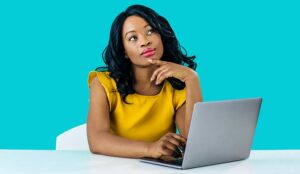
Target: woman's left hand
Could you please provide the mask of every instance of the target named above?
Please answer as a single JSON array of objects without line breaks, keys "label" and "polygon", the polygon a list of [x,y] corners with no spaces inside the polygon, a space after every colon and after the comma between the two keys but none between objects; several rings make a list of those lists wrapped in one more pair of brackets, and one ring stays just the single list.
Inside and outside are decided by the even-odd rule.
[{"label": "woman's left hand", "polygon": [[152,64],[160,66],[153,72],[151,79],[149,80],[151,81],[156,80],[156,83],[157,85],[167,78],[173,77],[176,78],[185,83],[196,78],[198,78],[197,72],[196,72],[192,69],[188,67],[186,67],[182,65],[171,62],[166,61],[149,59],[148,61]]}]

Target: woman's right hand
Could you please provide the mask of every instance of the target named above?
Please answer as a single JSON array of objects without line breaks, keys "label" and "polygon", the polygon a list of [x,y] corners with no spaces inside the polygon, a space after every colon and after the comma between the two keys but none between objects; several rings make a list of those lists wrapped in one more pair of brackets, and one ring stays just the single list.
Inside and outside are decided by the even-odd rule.
[{"label": "woman's right hand", "polygon": [[167,133],[158,140],[149,144],[148,149],[148,157],[157,158],[159,158],[166,155],[166,156],[170,156],[173,154],[177,147],[181,143],[185,144],[186,143],[186,139],[182,136],[175,133]]}]

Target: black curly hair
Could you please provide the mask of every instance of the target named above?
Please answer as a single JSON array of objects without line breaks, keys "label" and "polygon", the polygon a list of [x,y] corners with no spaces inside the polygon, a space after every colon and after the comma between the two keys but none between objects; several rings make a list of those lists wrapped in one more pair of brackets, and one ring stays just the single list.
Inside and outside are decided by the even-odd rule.
[{"label": "black curly hair", "polygon": [[[153,10],[145,6],[141,5],[133,5],[128,7],[125,11],[120,13],[115,19],[112,24],[110,32],[110,36],[109,41],[107,46],[104,50],[102,54],[103,60],[107,66],[103,67],[103,66],[96,68],[96,71],[106,71],[110,72],[109,75],[111,77],[116,81],[117,87],[118,92],[122,95],[122,99],[126,104],[130,104],[126,100],[126,96],[130,94],[134,94],[136,92],[133,87],[133,78],[131,66],[131,61],[125,58],[124,47],[122,41],[122,27],[127,17],[132,16],[137,16],[141,17],[146,20],[153,29],[161,35],[164,51],[161,60],[166,61],[172,62],[183,65],[187,66],[195,70],[197,66],[196,62],[192,61],[197,57],[195,56],[188,56],[186,51],[179,43],[176,37],[174,32],[169,23],[166,19]],[[185,83],[175,78],[171,77],[166,79],[171,83],[173,88],[180,90],[185,88]]]}]

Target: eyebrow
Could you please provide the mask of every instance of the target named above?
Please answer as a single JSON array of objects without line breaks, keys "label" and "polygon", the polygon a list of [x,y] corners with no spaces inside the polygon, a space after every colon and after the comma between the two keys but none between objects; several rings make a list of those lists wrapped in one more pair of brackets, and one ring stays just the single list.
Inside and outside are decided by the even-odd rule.
[{"label": "eyebrow", "polygon": [[[131,32],[135,32],[135,30],[131,30],[131,31],[126,32],[125,36],[126,38],[126,35],[130,33]],[[147,24],[143,27],[146,28],[147,26],[151,26],[148,24]]]}]

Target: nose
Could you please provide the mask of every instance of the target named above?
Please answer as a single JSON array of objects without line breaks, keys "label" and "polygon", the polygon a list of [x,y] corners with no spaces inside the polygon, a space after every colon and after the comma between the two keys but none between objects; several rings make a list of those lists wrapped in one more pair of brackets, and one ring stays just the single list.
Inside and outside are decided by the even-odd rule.
[{"label": "nose", "polygon": [[141,41],[141,47],[143,47],[147,46],[151,43],[147,37],[143,37],[145,38]]}]

